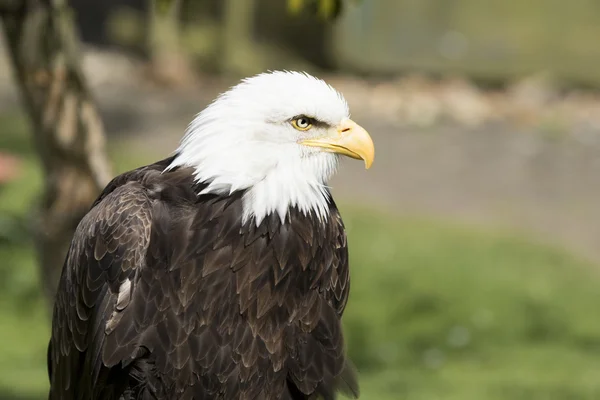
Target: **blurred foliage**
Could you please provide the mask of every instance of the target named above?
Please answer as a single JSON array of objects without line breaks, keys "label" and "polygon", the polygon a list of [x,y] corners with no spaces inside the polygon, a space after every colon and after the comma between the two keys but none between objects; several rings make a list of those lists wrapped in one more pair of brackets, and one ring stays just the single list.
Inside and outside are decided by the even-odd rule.
[{"label": "blurred foliage", "polygon": [[[357,71],[373,74],[397,74],[409,71],[427,72],[436,75],[463,75],[487,83],[499,84],[531,74],[546,73],[561,83],[600,85],[600,70],[596,66],[600,60],[600,47],[595,44],[600,31],[600,3],[594,0],[582,0],[570,3],[542,0],[523,2],[464,0],[388,0],[384,1],[344,0],[255,0],[255,13],[246,13],[248,20],[254,18],[254,37],[249,42],[262,49],[248,51],[242,58],[262,58],[263,47],[277,43],[284,51],[269,49],[268,60],[264,60],[254,69],[296,66],[283,58],[309,59],[311,63],[338,69],[344,72]],[[184,48],[200,60],[199,64],[218,64],[220,40],[223,28],[222,10],[225,0],[203,0],[195,2],[183,1],[185,25],[182,30]],[[136,11],[123,9],[123,16],[114,16],[121,22],[109,23],[111,36],[121,42],[129,43],[142,40],[144,15],[135,16]],[[161,9],[167,10],[173,0],[158,0]],[[292,19],[310,21],[301,26],[289,22],[290,15]],[[131,26],[123,25],[124,21],[131,21]],[[320,29],[326,20],[327,29]]]},{"label": "blurred foliage", "polygon": [[[289,12],[293,14],[297,14],[305,10],[326,19],[334,18],[340,15],[343,7],[343,2],[348,0],[287,0],[288,8]],[[153,0],[154,7],[156,12],[164,14],[169,12],[170,9],[175,6],[180,6],[182,2],[181,0]]]},{"label": "blurred foliage", "polygon": [[145,19],[142,13],[129,7],[120,7],[115,10],[107,21],[106,26],[107,36],[113,41],[121,45],[134,47],[139,46],[146,42],[146,36]]},{"label": "blurred foliage", "polygon": [[[584,262],[561,250],[544,246],[510,234],[487,231],[440,221],[413,217],[396,217],[343,203],[341,209],[349,235],[352,287],[344,321],[349,352],[359,371],[363,400],[487,400],[551,400],[596,399],[600,397],[600,319],[595,317],[600,297],[598,267]],[[0,398],[44,399],[47,383],[45,358],[49,331],[49,318],[45,313],[31,242],[0,242],[0,335],[3,344],[0,348]],[[0,117],[0,145],[21,154],[25,158],[23,178],[3,187],[0,193],[0,214],[27,216],[41,185],[41,175],[22,131],[26,126],[20,116]],[[125,142],[112,142],[110,148],[117,171],[127,170],[167,155],[146,153],[132,157]]]},{"label": "blurred foliage", "polygon": [[[0,185],[0,194],[5,200],[0,208],[0,246],[5,245],[15,245],[24,243],[28,241],[29,233],[28,222],[21,212],[18,206],[20,201],[18,195],[10,190],[15,183],[8,183],[10,184]],[[13,154],[21,156],[27,156],[33,151],[29,136],[21,134],[28,128],[26,119],[21,115],[17,115],[6,119],[8,123],[1,127],[6,134],[0,135],[0,149],[9,149]],[[31,163],[25,166],[26,168],[31,167]]]},{"label": "blurred foliage", "polygon": [[[125,6],[114,6],[106,23],[106,32],[111,41],[130,48],[140,49],[146,53],[150,50],[148,44],[164,42],[165,37],[171,42],[160,45],[168,49],[177,46],[178,51],[190,61],[194,68],[211,72],[232,73],[242,76],[250,75],[269,69],[297,69],[310,70],[316,66],[321,67],[330,63],[326,33],[349,5],[362,0],[229,0],[225,1],[205,0],[194,2],[182,0],[147,0],[155,12],[153,19],[148,17],[144,11]],[[161,33],[157,34],[159,41],[147,40],[154,28],[148,27],[148,20],[172,20],[178,8],[180,24],[175,28],[179,35],[176,41]]]},{"label": "blurred foliage", "polygon": [[343,0],[287,0],[288,4],[288,11],[292,14],[298,14],[307,9],[312,14],[325,19],[332,19],[336,18],[341,14],[343,5]]},{"label": "blurred foliage", "polygon": [[493,0],[395,0],[391,1],[363,1],[348,11],[336,26],[332,43],[337,54],[337,64],[347,68],[375,73],[395,73],[408,70],[427,71],[442,75],[461,74],[487,81],[504,81],[539,72],[547,72],[560,81],[600,85],[600,69],[596,68],[600,60],[600,47],[596,45],[600,32],[600,2],[593,0],[581,0],[569,3],[543,0],[517,1]]},{"label": "blurred foliage", "polygon": [[166,14],[173,8],[171,7],[176,7],[180,5],[181,1],[182,0],[147,0],[153,5],[154,9],[155,12],[159,14]]}]

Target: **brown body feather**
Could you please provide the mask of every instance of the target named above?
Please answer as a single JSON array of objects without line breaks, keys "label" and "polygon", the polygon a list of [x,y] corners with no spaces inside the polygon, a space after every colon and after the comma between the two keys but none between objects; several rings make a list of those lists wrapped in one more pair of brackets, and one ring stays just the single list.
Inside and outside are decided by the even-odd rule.
[{"label": "brown body feather", "polygon": [[333,399],[339,389],[357,396],[357,386],[353,370],[345,356],[340,319],[348,298],[349,284],[348,258],[345,231],[335,204],[331,200],[329,218],[323,222],[292,209],[283,224],[278,215],[270,215],[257,227],[253,220],[242,224],[242,192],[230,196],[198,195],[203,185],[195,183],[190,168],[161,173],[171,160],[167,160],[120,175],[111,182],[79,225],[66,260],[55,304],[48,358],[50,381],[50,399],[239,399],[250,400]]}]

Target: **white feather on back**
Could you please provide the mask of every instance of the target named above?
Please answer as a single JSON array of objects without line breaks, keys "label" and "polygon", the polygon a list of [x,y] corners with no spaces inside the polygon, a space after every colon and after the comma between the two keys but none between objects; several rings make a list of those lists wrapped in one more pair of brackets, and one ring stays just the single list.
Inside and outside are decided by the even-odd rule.
[{"label": "white feather on back", "polygon": [[229,194],[238,190],[246,190],[243,200],[244,208],[244,222],[253,217],[258,225],[267,214],[277,212],[283,221],[289,208],[295,206],[305,213],[313,212],[321,218],[327,218],[328,198],[326,189],[327,181],[335,171],[338,159],[337,155],[300,145],[298,141],[304,138],[324,133],[313,130],[305,132],[298,131],[291,126],[290,119],[304,114],[335,127],[349,116],[348,106],[342,95],[323,81],[304,73],[278,71],[258,75],[244,80],[239,84],[221,95],[191,122],[177,151],[178,155],[168,169],[178,166],[189,166],[195,168],[195,179],[209,184],[203,193]]}]

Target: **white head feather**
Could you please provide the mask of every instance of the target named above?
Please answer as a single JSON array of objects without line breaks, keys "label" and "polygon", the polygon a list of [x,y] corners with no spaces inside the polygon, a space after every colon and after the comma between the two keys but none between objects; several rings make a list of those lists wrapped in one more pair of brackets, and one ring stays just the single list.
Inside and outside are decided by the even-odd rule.
[{"label": "white head feather", "polygon": [[202,193],[228,194],[243,189],[244,222],[254,217],[257,225],[270,213],[277,212],[283,221],[290,207],[295,206],[305,214],[314,213],[320,218],[327,218],[328,201],[327,182],[336,169],[338,158],[336,154],[301,145],[297,141],[324,134],[318,127],[305,132],[295,129],[290,122],[295,116],[306,115],[331,126],[336,126],[350,117],[348,106],[342,95],[325,82],[305,73],[276,71],[248,78],[221,95],[191,122],[177,151],[178,155],[168,169],[178,166],[189,166],[194,168],[197,181],[209,183]]}]

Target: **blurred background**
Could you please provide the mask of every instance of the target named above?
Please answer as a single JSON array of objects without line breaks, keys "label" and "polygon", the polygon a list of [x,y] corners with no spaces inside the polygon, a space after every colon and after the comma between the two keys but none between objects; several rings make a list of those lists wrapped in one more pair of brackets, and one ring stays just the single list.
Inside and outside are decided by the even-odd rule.
[{"label": "blurred background", "polygon": [[215,97],[242,77],[270,69],[302,69],[322,77],[346,95],[355,119],[371,133],[377,149],[376,162],[368,173],[358,162],[345,162],[331,184],[347,225],[351,252],[352,290],[344,318],[349,354],[359,368],[363,400],[600,399],[600,211],[600,5],[597,1],[409,0],[102,0],[0,0],[1,38],[0,65],[0,399],[33,400],[47,398],[46,353],[53,291],[73,229],[99,192],[114,175],[170,155],[189,121]]}]

